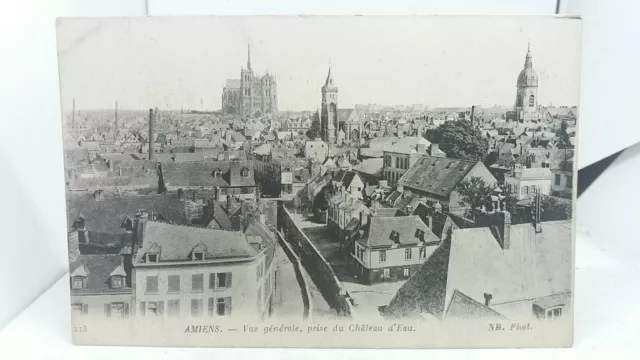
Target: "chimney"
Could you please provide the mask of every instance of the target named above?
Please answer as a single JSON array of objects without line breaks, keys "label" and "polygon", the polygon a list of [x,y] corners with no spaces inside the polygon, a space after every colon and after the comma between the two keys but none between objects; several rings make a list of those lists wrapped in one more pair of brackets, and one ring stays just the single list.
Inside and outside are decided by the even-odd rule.
[{"label": "chimney", "polygon": [[475,105],[471,107],[471,114],[470,119],[472,127],[473,127],[474,123],[475,107]]},{"label": "chimney", "polygon": [[503,250],[510,250],[510,238],[511,216],[508,211],[504,211],[498,213],[499,224],[497,225],[499,234],[500,234],[502,245]]},{"label": "chimney", "polygon": [[416,151],[417,149],[418,154],[425,154],[426,152],[426,144],[422,143],[418,143],[417,146]]},{"label": "chimney", "polygon": [[484,293],[485,305],[486,306],[490,306],[490,303],[492,299],[492,295],[488,293]]},{"label": "chimney", "polygon": [[535,230],[536,233],[540,233],[542,232],[541,225],[541,196],[540,192],[537,192],[535,197],[534,216],[533,223]]},{"label": "chimney", "polygon": [[114,123],[114,129],[113,131],[114,135],[114,139],[117,139],[117,133],[119,128],[118,117],[118,103],[116,100],[115,104]]},{"label": "chimney", "polygon": [[432,230],[433,230],[433,217],[429,215],[425,217],[427,227]]},{"label": "chimney", "polygon": [[154,147],[154,111],[153,109],[149,109],[149,134],[148,138],[149,148],[149,160],[154,160],[155,156],[154,155],[155,150]]},{"label": "chimney", "polygon": [[181,188],[179,189],[178,190],[178,196],[179,200],[184,202],[186,199],[186,195],[183,189]]},{"label": "chimney", "polygon": [[75,128],[75,115],[76,111],[75,104],[75,99],[73,99],[72,104],[72,115],[71,126],[74,130]]},{"label": "chimney", "polygon": [[230,195],[226,195],[226,206],[228,215],[231,215],[231,200],[232,196]]},{"label": "chimney", "polygon": [[222,200],[222,195],[221,188],[218,186],[216,186],[215,189],[215,196],[214,198],[216,202],[221,202]]},{"label": "chimney", "polygon": [[359,213],[359,222],[361,228],[364,224],[363,225],[363,220],[364,212],[362,211],[360,212]]},{"label": "chimney", "polygon": [[399,182],[397,184],[397,190],[398,192],[402,192],[402,198],[404,198],[404,193],[403,184]]},{"label": "chimney", "polygon": [[135,226],[135,241],[138,246],[142,247],[144,242],[144,238],[145,230],[148,218],[148,213],[144,210],[139,210],[136,215]]}]

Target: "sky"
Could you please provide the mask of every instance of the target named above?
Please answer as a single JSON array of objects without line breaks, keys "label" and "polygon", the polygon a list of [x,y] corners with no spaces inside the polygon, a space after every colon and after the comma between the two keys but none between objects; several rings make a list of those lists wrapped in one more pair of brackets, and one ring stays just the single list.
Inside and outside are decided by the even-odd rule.
[{"label": "sky", "polygon": [[169,109],[216,110],[221,107],[221,95],[226,79],[238,79],[247,62],[247,44],[251,46],[251,66],[259,75],[267,71],[276,76],[279,110],[317,110],[321,99],[320,87],[324,84],[329,66],[339,90],[338,108],[350,108],[357,104],[407,105],[424,104],[434,107],[512,105],[515,101],[516,79],[523,66],[529,40],[533,59],[533,66],[539,77],[538,97],[540,105],[579,105],[581,25],[577,19],[544,17],[398,16],[297,16],[225,17],[201,16],[197,17],[90,18],[60,19],[57,25],[60,80],[63,111],[70,111],[75,98],[77,109],[111,109],[117,100],[121,109]]}]

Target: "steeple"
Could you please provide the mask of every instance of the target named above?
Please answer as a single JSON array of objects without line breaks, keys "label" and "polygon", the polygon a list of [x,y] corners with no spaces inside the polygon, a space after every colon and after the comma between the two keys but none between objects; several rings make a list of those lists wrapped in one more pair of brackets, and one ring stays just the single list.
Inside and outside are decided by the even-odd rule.
[{"label": "steeple", "polygon": [[530,39],[528,43],[528,48],[525,60],[525,66],[524,64],[525,69],[528,68],[532,68],[532,59],[530,47]]},{"label": "steeple", "polygon": [[329,68],[327,78],[325,84],[327,86],[333,85],[333,81],[331,72],[331,68],[329,65]]},{"label": "steeple", "polygon": [[251,66],[250,51],[250,46],[248,43],[248,54],[247,69],[251,70]]}]

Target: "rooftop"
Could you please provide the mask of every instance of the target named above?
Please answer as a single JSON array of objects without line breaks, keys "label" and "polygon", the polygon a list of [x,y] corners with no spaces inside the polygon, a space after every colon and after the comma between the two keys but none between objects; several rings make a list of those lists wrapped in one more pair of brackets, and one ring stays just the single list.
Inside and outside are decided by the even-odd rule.
[{"label": "rooftop", "polygon": [[193,250],[197,247],[204,250],[204,260],[234,259],[247,259],[257,255],[257,251],[250,245],[245,234],[237,232],[182,226],[149,221],[145,229],[143,245],[137,252],[134,263],[144,263],[144,255],[150,251],[159,251],[159,262],[184,261],[190,261]]},{"label": "rooftop", "polygon": [[86,275],[86,279],[85,288],[81,289],[73,289],[72,294],[92,293],[97,291],[106,293],[115,292],[132,291],[125,283],[125,287],[121,288],[112,289],[109,284],[109,279],[112,274],[122,275],[124,270],[123,258],[119,255],[84,255],[80,254],[70,266],[71,277],[75,272],[80,275]]},{"label": "rooftop", "polygon": [[469,161],[446,158],[427,156],[423,156],[400,178],[399,183],[407,187],[442,196],[447,196],[469,172],[477,163]]},{"label": "rooftop", "polygon": [[[424,231],[424,238],[427,243],[440,241],[422,221],[419,216],[402,216],[400,217],[372,217],[370,226],[367,236],[359,241],[364,247],[377,248],[391,247],[395,245],[404,246],[418,245],[421,241],[418,237],[418,230]],[[393,239],[395,234],[397,234],[397,242]]]}]

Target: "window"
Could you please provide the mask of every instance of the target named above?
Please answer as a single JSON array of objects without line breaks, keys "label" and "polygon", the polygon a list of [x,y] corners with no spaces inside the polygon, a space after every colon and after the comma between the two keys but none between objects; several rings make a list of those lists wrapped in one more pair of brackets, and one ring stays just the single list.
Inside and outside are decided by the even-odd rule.
[{"label": "window", "polygon": [[411,248],[407,248],[409,249],[405,249],[405,260],[411,260],[412,256],[412,252]]},{"label": "window", "polygon": [[171,317],[179,317],[180,315],[180,300],[169,300],[167,306],[168,304],[168,315]]},{"label": "window", "polygon": [[85,278],[80,276],[77,276],[72,278],[72,285],[71,283],[72,289],[83,289],[84,287],[84,282]]},{"label": "window", "polygon": [[425,247],[423,247],[419,249],[419,259],[421,260],[426,259],[426,256],[427,252]]},{"label": "window", "polygon": [[535,98],[533,94],[529,96],[529,107],[534,107],[535,103]]},{"label": "window", "polygon": [[119,303],[105,304],[104,308],[105,316],[112,318],[123,318],[129,315],[129,304],[121,302]]},{"label": "window", "polygon": [[222,174],[220,169],[215,169],[217,170],[214,170],[213,174],[214,178],[220,178]]},{"label": "window", "polygon": [[531,188],[531,193],[534,194],[536,193],[536,187],[535,185],[531,185],[530,190]]},{"label": "window", "polygon": [[555,177],[555,185],[560,185],[561,183],[561,176],[560,174],[556,174]]},{"label": "window", "polygon": [[232,273],[211,273],[209,279],[209,288],[214,289],[220,289],[231,288],[232,284]]},{"label": "window", "polygon": [[192,277],[192,292],[202,292],[203,290],[203,274],[193,274]]},{"label": "window", "polygon": [[195,261],[200,261],[204,260],[204,252],[202,251],[194,251],[192,254],[192,259]]},{"label": "window", "polygon": [[573,183],[572,176],[573,175],[567,175],[566,178],[566,183],[567,181],[566,186],[568,188],[572,188]]},{"label": "window", "polygon": [[180,291],[180,275],[169,275],[168,278],[168,292],[171,293],[179,293]]},{"label": "window", "polygon": [[202,315],[202,299],[192,299],[191,302],[191,316],[193,317],[197,317]]},{"label": "window", "polygon": [[164,302],[162,301],[159,301],[155,302],[142,302],[140,303],[141,311],[141,315],[159,316],[162,315],[164,306]]},{"label": "window", "polygon": [[72,315],[75,316],[82,316],[87,314],[88,309],[88,305],[80,303],[74,303],[76,304],[72,304]]},{"label": "window", "polygon": [[231,298],[229,297],[226,297],[222,298],[218,298],[216,302],[216,314],[219,316],[223,316],[232,314],[231,313]]},{"label": "window", "polygon": [[554,320],[560,318],[562,315],[562,308],[558,307],[556,308],[548,309],[546,312],[545,317],[548,319]]},{"label": "window", "polygon": [[146,254],[146,262],[151,263],[157,263],[158,261],[158,255],[156,254]]},{"label": "window", "polygon": [[145,293],[157,293],[158,291],[158,277],[156,276],[147,276],[146,279],[146,289]]},{"label": "window", "polygon": [[384,268],[386,269],[383,269],[383,273],[382,277],[383,279],[387,279],[390,278],[390,270],[388,268]]},{"label": "window", "polygon": [[379,252],[379,262],[386,262],[386,250],[385,252],[384,250]]},{"label": "window", "polygon": [[248,168],[243,168],[241,171],[241,177],[246,177],[247,179],[250,175],[250,172]]},{"label": "window", "polygon": [[529,188],[528,186],[524,186],[523,189],[523,194],[528,194],[529,192]]},{"label": "window", "polygon": [[114,288],[121,288],[123,287],[124,277],[120,276],[112,276],[111,279],[111,287]]},{"label": "window", "polygon": [[403,268],[403,276],[404,278],[408,278],[410,276],[410,272],[409,268]]},{"label": "window", "polygon": [[395,167],[398,168],[400,167],[400,159],[396,157],[395,160],[396,160],[395,163]]}]

